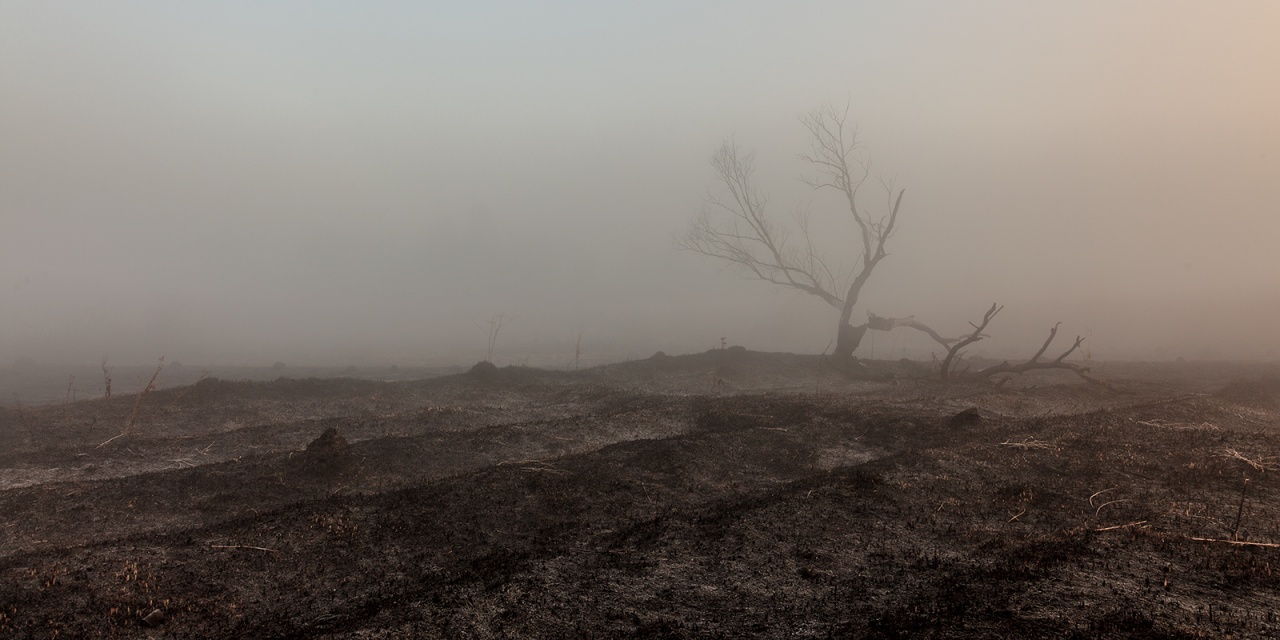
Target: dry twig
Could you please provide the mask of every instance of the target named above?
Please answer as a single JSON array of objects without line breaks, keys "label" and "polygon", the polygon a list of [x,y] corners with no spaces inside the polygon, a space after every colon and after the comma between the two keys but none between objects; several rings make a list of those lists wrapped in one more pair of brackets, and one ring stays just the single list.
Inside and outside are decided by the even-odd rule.
[{"label": "dry twig", "polygon": [[1104,532],[1118,530],[1136,526],[1140,526],[1146,524],[1148,520],[1142,520],[1120,525],[1105,527],[1092,530],[1095,532]]},{"label": "dry twig", "polygon": [[997,443],[1001,446],[1007,446],[1020,449],[1027,450],[1031,449],[1050,450],[1054,448],[1052,444],[1032,438],[1028,438],[1020,442],[1014,442],[1006,440],[1005,442]]},{"label": "dry twig", "polygon": [[225,549],[248,550],[252,550],[275,553],[279,553],[279,550],[255,546],[245,545],[211,545],[210,547],[214,549]]},{"label": "dry twig", "polygon": [[1196,541],[1203,542],[1220,543],[1238,546],[1246,546],[1272,548],[1280,548],[1280,544],[1232,540],[1226,539],[1219,539],[1192,537],[1191,540]]},{"label": "dry twig", "polygon": [[1121,487],[1116,486],[1118,487],[1114,487],[1098,491],[1091,495],[1088,499],[1090,506],[1094,506],[1094,499],[1102,494],[1112,491]]},{"label": "dry twig", "polygon": [[1099,514],[1102,508],[1109,505],[1119,503],[1133,501],[1129,499],[1119,499],[1103,503],[1096,508],[1095,515],[1096,516]]},{"label": "dry twig", "polygon": [[1258,471],[1272,471],[1278,469],[1276,456],[1258,456],[1254,458],[1247,457],[1237,450],[1233,448],[1225,448],[1223,452],[1219,455],[1225,458],[1238,460],[1247,464],[1251,467]]},{"label": "dry twig", "polygon": [[131,432],[138,416],[143,400],[147,394],[156,389],[156,381],[160,373],[164,366],[164,357],[160,357],[156,369],[146,386],[137,394],[134,407],[127,420],[123,433],[126,434]]},{"label": "dry twig", "polygon": [[103,442],[94,448],[101,448],[105,446],[115,440],[128,434],[124,432],[116,435]]}]

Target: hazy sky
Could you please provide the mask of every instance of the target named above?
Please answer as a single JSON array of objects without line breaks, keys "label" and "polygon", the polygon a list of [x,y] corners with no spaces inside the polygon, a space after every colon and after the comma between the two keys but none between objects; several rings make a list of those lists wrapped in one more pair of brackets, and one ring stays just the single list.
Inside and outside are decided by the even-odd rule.
[{"label": "hazy sky", "polygon": [[[471,363],[484,357],[483,321],[500,312],[515,317],[499,338],[497,361],[553,364],[572,357],[574,333],[581,329],[587,356],[623,358],[703,350],[727,340],[756,349],[820,352],[831,342],[836,313],[817,300],[743,279],[673,244],[715,183],[708,159],[725,137],[757,150],[759,177],[779,215],[802,203],[839,213],[800,182],[806,141],[796,117],[825,103],[849,104],[877,170],[907,189],[898,231],[856,314],[915,315],[944,333],[960,333],[995,300],[1007,305],[984,346],[991,353],[1033,351],[1049,326],[1061,319],[1064,334],[1086,333],[1095,358],[1280,357],[1280,3],[1270,2],[527,2],[8,2],[0,3],[0,365],[23,355],[47,362],[181,360],[188,363]],[[881,333],[861,353],[896,358],[916,337]],[[853,229],[835,216],[826,228],[836,255]]]}]

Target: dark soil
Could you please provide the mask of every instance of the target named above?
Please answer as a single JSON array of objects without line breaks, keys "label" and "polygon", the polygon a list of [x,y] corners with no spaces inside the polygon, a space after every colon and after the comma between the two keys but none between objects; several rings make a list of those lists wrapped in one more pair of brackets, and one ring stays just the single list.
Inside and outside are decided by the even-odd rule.
[{"label": "dark soil", "polygon": [[211,379],[146,395],[134,431],[121,436],[134,396],[0,410],[0,637],[45,638],[867,637],[1240,638],[1280,636],[1280,437],[1273,372],[1241,366],[1102,366],[1109,390],[1057,375],[1032,376],[1004,386],[942,386],[918,377],[923,364],[867,362],[857,381],[811,357],[727,349],[689,356],[665,356],[573,373],[479,366],[466,373],[423,381],[289,380],[249,383]]}]

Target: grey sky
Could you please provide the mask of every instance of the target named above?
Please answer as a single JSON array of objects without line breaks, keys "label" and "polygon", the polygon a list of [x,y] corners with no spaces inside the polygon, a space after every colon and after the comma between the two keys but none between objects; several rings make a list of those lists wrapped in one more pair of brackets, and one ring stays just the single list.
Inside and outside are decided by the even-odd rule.
[{"label": "grey sky", "polygon": [[[1088,333],[1095,357],[1280,356],[1280,118],[1280,48],[1274,36],[1280,5],[1270,2],[1024,2],[220,3],[12,1],[0,4],[0,363],[25,354],[43,361],[148,361],[159,355],[194,363],[469,363],[485,355],[481,323],[497,312],[516,316],[499,343],[498,361],[557,364],[581,326],[594,353],[624,358],[710,348],[722,337],[752,348],[820,352],[830,342],[835,314],[818,301],[746,281],[672,245],[714,182],[707,159],[726,136],[757,150],[760,179],[780,214],[807,200],[819,215],[827,201],[798,182],[805,141],[795,117],[824,103],[848,101],[876,169],[907,189],[900,230],[860,306],[884,315],[914,314],[946,333],[960,332],[994,300],[1007,304],[986,350],[1034,349],[1047,327],[1061,319],[1067,334]],[[878,336],[877,357],[912,343],[911,336]],[[850,233],[835,217],[829,236]]]}]

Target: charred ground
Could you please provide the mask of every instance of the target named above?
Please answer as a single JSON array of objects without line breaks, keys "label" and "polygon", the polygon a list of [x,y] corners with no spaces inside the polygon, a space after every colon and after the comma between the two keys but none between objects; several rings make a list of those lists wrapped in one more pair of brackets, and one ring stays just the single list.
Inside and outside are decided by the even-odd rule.
[{"label": "charred ground", "polygon": [[290,380],[248,383],[210,379],[148,395],[133,434],[115,439],[136,402],[133,396],[0,410],[0,634],[16,637],[316,637],[343,638],[476,637],[1273,637],[1280,633],[1280,547],[1280,507],[1277,503],[1277,378],[1262,366],[1102,366],[1112,390],[1044,374],[999,388],[921,382],[912,363],[871,363],[880,381],[851,381],[813,357],[728,350],[690,356],[661,357],[573,373],[487,367],[426,381]]}]

